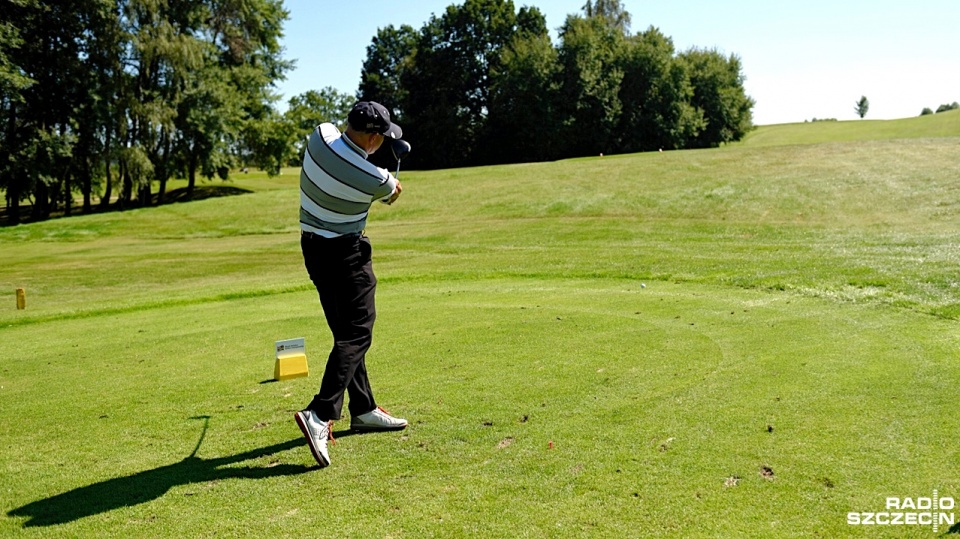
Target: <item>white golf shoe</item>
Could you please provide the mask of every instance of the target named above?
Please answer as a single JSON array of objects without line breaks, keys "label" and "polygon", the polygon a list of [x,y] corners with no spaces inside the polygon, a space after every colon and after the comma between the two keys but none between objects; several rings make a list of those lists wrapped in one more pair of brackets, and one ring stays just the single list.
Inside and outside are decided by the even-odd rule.
[{"label": "white golf shoe", "polygon": [[303,410],[295,414],[295,420],[303,433],[314,457],[321,468],[330,465],[330,460],[327,448],[327,442],[330,437],[330,423],[319,420],[315,413],[311,410]]},{"label": "white golf shoe", "polygon": [[401,430],[407,427],[408,423],[407,420],[393,417],[382,408],[378,407],[370,412],[356,416],[351,418],[351,429],[358,431],[384,431]]}]

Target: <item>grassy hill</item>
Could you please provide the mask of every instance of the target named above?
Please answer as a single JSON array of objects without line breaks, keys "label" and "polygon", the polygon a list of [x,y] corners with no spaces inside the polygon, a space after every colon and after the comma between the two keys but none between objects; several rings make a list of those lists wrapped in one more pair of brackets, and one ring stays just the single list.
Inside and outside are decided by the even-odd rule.
[{"label": "grassy hill", "polygon": [[762,126],[748,134],[740,144],[750,147],[761,147],[800,144],[898,139],[956,137],[960,136],[960,109],[935,114],[896,120],[866,120],[834,122],[830,121]]},{"label": "grassy hill", "polygon": [[[375,206],[368,227],[379,281],[377,335],[368,360],[379,403],[412,422],[404,433],[354,436],[339,422],[330,469],[316,470],[291,416],[315,393],[330,339],[299,255],[297,171],[275,178],[238,176],[233,183],[250,194],[0,229],[0,289],[9,292],[0,327],[0,537],[305,537],[330,532],[349,537],[928,537],[932,526],[850,526],[848,513],[883,511],[887,497],[960,496],[956,449],[945,443],[959,427],[960,350],[957,234],[960,229],[960,134],[936,135],[952,114],[891,122],[901,130],[884,140],[823,139],[828,129],[859,129],[887,123],[802,124],[761,128],[742,144],[712,150],[597,157],[556,162],[401,174],[405,193],[393,207]],[[311,377],[271,383],[274,340],[306,336]],[[27,310],[14,310],[16,287],[27,289]],[[931,129],[915,139],[902,135],[917,124]],[[805,144],[803,136],[820,129],[819,144]],[[960,527],[944,523],[940,535]]]}]

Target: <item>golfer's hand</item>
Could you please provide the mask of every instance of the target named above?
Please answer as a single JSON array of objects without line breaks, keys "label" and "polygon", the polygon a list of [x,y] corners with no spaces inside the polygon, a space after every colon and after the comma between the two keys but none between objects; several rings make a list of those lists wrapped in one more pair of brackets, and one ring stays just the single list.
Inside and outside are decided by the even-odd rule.
[{"label": "golfer's hand", "polygon": [[397,185],[393,195],[385,202],[389,205],[396,201],[399,197],[402,191],[402,187],[399,181],[397,181]]}]

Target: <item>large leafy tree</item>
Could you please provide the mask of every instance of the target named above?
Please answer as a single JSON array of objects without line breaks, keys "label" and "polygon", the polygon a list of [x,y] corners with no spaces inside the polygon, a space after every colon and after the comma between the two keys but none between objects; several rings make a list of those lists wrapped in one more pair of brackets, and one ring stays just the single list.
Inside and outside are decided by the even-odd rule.
[{"label": "large leafy tree", "polygon": [[630,152],[681,148],[691,138],[697,135],[704,125],[702,112],[692,106],[689,102],[693,95],[693,89],[685,64],[676,59],[672,40],[660,32],[657,28],[651,27],[646,31],[627,39],[620,60],[620,67],[624,74],[618,94],[624,107],[617,130],[619,137],[619,151]]},{"label": "large leafy tree", "polygon": [[618,59],[622,53],[625,37],[619,30],[602,17],[589,17],[569,16],[560,31],[559,64],[562,69],[560,88],[561,113],[564,123],[558,143],[563,154],[567,156],[595,155],[616,150],[618,137],[616,131],[623,108],[619,92],[624,73]]},{"label": "large leafy tree", "polygon": [[288,119],[272,108],[255,123],[250,123],[251,128],[244,134],[244,141],[240,150],[242,162],[264,169],[269,175],[277,175],[282,167],[289,163],[294,154],[294,142],[298,132]]},{"label": "large leafy tree", "polygon": [[654,27],[632,36],[630,32],[631,17],[620,0],[590,0],[559,29],[560,42],[555,45],[548,35],[542,14],[535,8],[522,8],[516,13],[512,2],[500,0],[469,0],[449,7],[439,16],[433,16],[418,33],[407,27],[381,29],[368,48],[358,97],[379,100],[392,107],[416,149],[414,165],[430,168],[504,162],[531,161],[602,153],[713,146],[741,138],[752,126],[752,100],[745,94],[740,58],[696,49],[678,55],[670,38]]},{"label": "large leafy tree", "polygon": [[625,35],[629,35],[631,20],[631,16],[625,9],[619,0],[593,0],[586,3],[582,9],[587,18],[592,18],[596,17],[601,19],[605,22],[607,26]]},{"label": "large leafy tree", "polygon": [[0,187],[5,193],[7,209],[12,223],[20,222],[20,203],[25,195],[26,186],[21,172],[24,147],[21,116],[25,100],[24,92],[36,82],[25,72],[22,61],[18,61],[19,50],[23,43],[22,29],[29,12],[24,5],[29,2],[13,1],[6,7],[7,11],[5,19],[0,25]]},{"label": "large leafy tree", "polygon": [[755,103],[753,99],[746,95],[743,83],[745,79],[739,57],[732,54],[727,57],[715,50],[707,50],[694,48],[679,55],[680,59],[685,63],[693,89],[690,104],[701,111],[706,124],[697,134],[688,139],[686,146],[695,148],[716,147],[724,143],[739,140],[753,128],[752,117],[752,108]]},{"label": "large leafy tree", "polygon": [[[204,13],[206,42],[206,59],[201,70],[194,73],[186,83],[186,91],[178,117],[180,149],[179,159],[188,176],[188,193],[194,189],[197,171],[207,178],[217,175],[225,177],[229,168],[234,165],[238,148],[244,148],[254,161],[276,162],[275,151],[266,156],[250,151],[254,146],[263,147],[260,143],[252,144],[251,140],[261,141],[275,138],[284,126],[271,107],[276,98],[271,91],[273,85],[293,64],[281,58],[282,23],[288,15],[280,0],[213,0],[206,5]],[[271,165],[269,172],[278,173],[280,168]],[[266,145],[272,148],[279,144]]]},{"label": "large leafy tree", "polygon": [[8,0],[0,27],[0,158],[0,188],[5,192],[11,221],[17,222],[20,202],[32,201],[34,217],[42,218],[57,208],[69,212],[75,192],[83,193],[83,211],[93,211],[92,196],[98,191],[103,208],[116,196],[118,207],[151,202],[151,186],[158,181],[162,200],[167,178],[187,173],[192,188],[197,173],[209,176],[224,169],[271,112],[274,99],[270,88],[291,64],[281,59],[282,24],[287,15],[280,0],[74,0],[67,2]]},{"label": "large leafy tree", "polygon": [[29,0],[11,2],[6,6],[0,49],[4,58],[0,63],[3,74],[0,78],[2,134],[1,146],[6,157],[0,165],[0,185],[5,189],[10,217],[14,223],[19,219],[19,205],[23,200],[33,199],[33,216],[42,219],[60,204],[70,207],[70,186],[71,158],[76,136],[77,113],[90,98],[86,90],[78,81],[88,80],[85,56],[89,51],[89,40],[83,38],[85,19],[83,15],[95,2],[45,3]]},{"label": "large leafy tree", "polygon": [[[77,138],[72,154],[72,173],[74,181],[83,198],[83,209],[85,213],[93,211],[92,198],[95,192],[103,190],[104,200],[109,200],[112,175],[112,163],[116,158],[117,152],[115,127],[120,123],[118,119],[124,109],[121,93],[123,70],[121,55],[124,44],[124,36],[115,4],[108,0],[84,0],[73,4],[84,7],[78,14],[86,31],[81,34],[84,44],[83,70],[75,83],[83,91],[81,99],[74,111],[73,125]],[[66,200],[73,198],[67,188]]]},{"label": "large leafy tree", "polygon": [[311,90],[290,99],[288,103],[288,108],[284,116],[291,129],[291,138],[294,142],[293,147],[296,154],[288,157],[287,162],[297,166],[301,163],[310,133],[321,123],[329,122],[338,126],[341,130],[345,128],[347,117],[354,103],[355,99],[348,94],[340,92],[332,87],[326,87],[320,90]]},{"label": "large leafy tree", "polygon": [[[23,42],[20,29],[8,20],[0,23],[0,91],[5,98],[13,97],[14,93],[29,87],[33,81],[24,74],[20,66],[15,63],[12,57]],[[22,6],[28,2],[24,0],[16,1],[10,0],[15,5]]]},{"label": "large leafy tree", "polygon": [[311,90],[299,95],[295,96],[289,100],[286,115],[300,134],[308,134],[318,125],[325,122],[330,122],[342,129],[346,126],[347,117],[355,101],[353,97],[332,87],[326,87],[319,90]]},{"label": "large leafy tree", "polygon": [[[236,91],[227,81],[224,67],[214,64],[207,64],[196,71],[183,84],[183,95],[179,102],[175,121],[176,135],[174,147],[175,165],[178,170],[185,171],[188,181],[187,192],[191,193],[195,188],[198,174],[211,179],[215,174],[223,176],[231,164],[230,141],[238,138],[244,115],[240,102],[236,98]],[[163,189],[159,195],[162,202]]]},{"label": "large leafy tree", "polygon": [[122,19],[125,31],[131,36],[132,44],[125,59],[132,92],[128,114],[129,128],[120,162],[123,184],[120,205],[130,204],[135,193],[142,204],[150,204],[152,180],[159,180],[162,197],[167,181],[175,169],[178,112],[187,95],[188,86],[197,75],[203,72],[206,44],[201,37],[204,11],[202,3],[183,0],[161,2],[154,0],[129,0],[124,7]]},{"label": "large leafy tree", "polygon": [[432,167],[460,166],[479,162],[482,153],[478,151],[487,132],[485,126],[489,109],[493,75],[499,69],[504,49],[518,32],[528,31],[521,24],[538,24],[538,18],[530,15],[535,8],[522,8],[519,16],[511,0],[467,0],[461,5],[450,5],[440,17],[433,16],[420,32],[414,64],[404,68],[400,81],[408,95],[401,105],[408,135],[417,151],[415,156],[418,163]]},{"label": "large leafy tree", "polygon": [[494,72],[490,98],[486,143],[484,147],[486,162],[523,162],[547,160],[557,156],[556,135],[560,127],[559,106],[559,93],[557,53],[551,42],[544,23],[543,27],[518,34],[504,50],[500,67]]},{"label": "large leafy tree", "polygon": [[396,122],[402,124],[404,120],[403,105],[407,102],[408,93],[401,82],[405,77],[407,68],[414,62],[418,40],[418,33],[408,24],[395,29],[392,25],[379,30],[366,50],[367,54],[363,67],[359,89],[357,93],[358,100],[370,100],[378,102],[390,108]]},{"label": "large leafy tree", "polygon": [[[244,164],[271,163],[267,172],[278,173],[286,155],[281,150],[282,129],[290,129],[274,107],[277,98],[273,91],[275,82],[283,78],[294,62],[282,59],[283,23],[289,15],[281,0],[210,0],[215,17],[209,26],[213,29],[213,40],[220,54],[220,62],[230,86],[234,91],[234,103],[240,107],[241,117],[237,135],[227,137],[232,153],[239,156]],[[285,140],[292,136],[287,133]]]}]

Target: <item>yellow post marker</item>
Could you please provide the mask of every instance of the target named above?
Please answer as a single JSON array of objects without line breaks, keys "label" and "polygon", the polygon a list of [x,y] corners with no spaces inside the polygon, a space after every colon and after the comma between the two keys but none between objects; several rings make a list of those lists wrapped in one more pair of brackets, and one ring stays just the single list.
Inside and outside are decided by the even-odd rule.
[{"label": "yellow post marker", "polygon": [[307,360],[305,353],[305,338],[276,341],[276,357],[274,373],[274,379],[278,381],[301,377],[309,376]]},{"label": "yellow post marker", "polygon": [[25,289],[21,288],[16,288],[17,308],[19,310],[24,310],[26,306],[25,293]]}]

